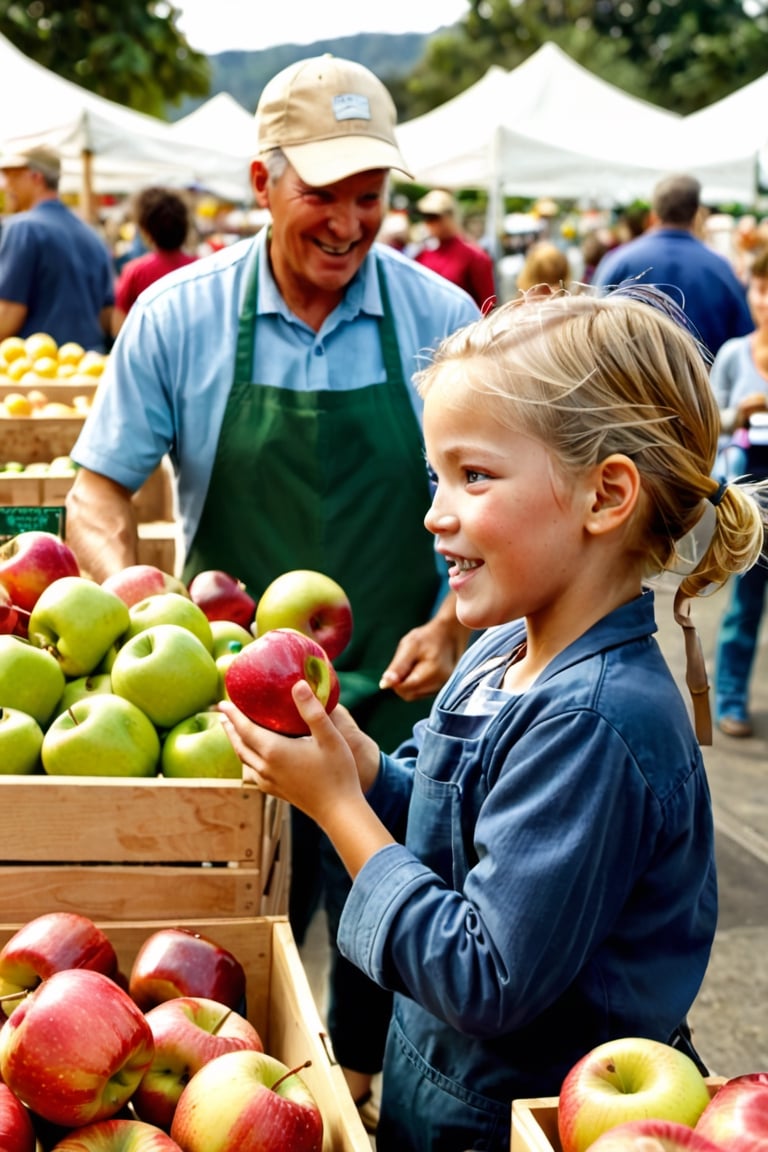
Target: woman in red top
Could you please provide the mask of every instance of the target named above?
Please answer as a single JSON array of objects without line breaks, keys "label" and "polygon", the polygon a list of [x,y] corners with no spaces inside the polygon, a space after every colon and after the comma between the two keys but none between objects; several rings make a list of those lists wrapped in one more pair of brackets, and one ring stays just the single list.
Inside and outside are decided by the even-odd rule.
[{"label": "woman in red top", "polygon": [[195,260],[196,256],[183,250],[189,227],[189,215],[186,203],[179,194],[161,187],[149,187],[138,195],[135,206],[135,217],[137,226],[150,251],[128,262],[119,275],[115,289],[116,300],[112,315],[112,336],[116,337],[132,305],[143,290],[166,274]]}]

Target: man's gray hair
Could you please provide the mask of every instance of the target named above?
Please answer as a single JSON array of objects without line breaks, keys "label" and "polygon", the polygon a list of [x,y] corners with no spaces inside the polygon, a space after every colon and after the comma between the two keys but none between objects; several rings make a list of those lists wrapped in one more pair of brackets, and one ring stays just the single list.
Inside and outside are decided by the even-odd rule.
[{"label": "man's gray hair", "polygon": [[654,190],[653,201],[653,209],[660,223],[675,226],[692,226],[700,206],[701,186],[697,178],[683,174],[677,174],[667,177],[659,182]]}]

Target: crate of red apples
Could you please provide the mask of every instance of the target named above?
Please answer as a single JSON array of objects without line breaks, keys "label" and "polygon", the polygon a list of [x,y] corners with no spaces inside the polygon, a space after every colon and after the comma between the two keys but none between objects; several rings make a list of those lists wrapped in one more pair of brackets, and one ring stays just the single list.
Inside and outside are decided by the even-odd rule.
[{"label": "crate of red apples", "polygon": [[625,1037],[606,1042],[585,1055],[564,1078],[559,1097],[513,1100],[511,1152],[722,1152],[759,1152],[768,1148],[768,1072],[761,1071],[734,1077],[705,1077],[690,1056],[672,1046],[645,1038]]},{"label": "crate of red apples", "polygon": [[288,809],[243,780],[242,767],[221,723],[217,702],[227,696],[259,723],[288,733],[301,731],[289,689],[298,678],[308,678],[330,711],[339,696],[333,660],[352,635],[351,605],[340,587],[321,573],[300,571],[279,576],[256,604],[240,581],[224,572],[202,572],[189,585],[151,565],[133,565],[99,583],[80,572],[75,555],[62,539],[45,532],[26,532],[0,547],[0,788],[5,812],[14,812],[4,832],[0,919],[15,923],[50,910],[75,910],[98,920],[159,920],[276,914],[287,910]]},{"label": "crate of red apples", "polygon": [[278,917],[158,923],[99,924],[77,913],[52,912],[15,927],[0,926],[0,1148],[8,1152],[146,1152],[369,1152],[370,1145],[339,1067],[334,1063],[287,921]]}]

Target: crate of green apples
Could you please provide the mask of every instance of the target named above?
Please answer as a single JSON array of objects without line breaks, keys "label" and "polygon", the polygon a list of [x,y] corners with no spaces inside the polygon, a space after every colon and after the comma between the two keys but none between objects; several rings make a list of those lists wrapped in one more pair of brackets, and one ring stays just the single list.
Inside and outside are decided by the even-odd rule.
[{"label": "crate of green apples", "polygon": [[0,1017],[4,1022],[0,1042],[0,1148],[10,1152],[186,1152],[370,1152],[370,1145],[339,1067],[334,1061],[287,921],[280,917],[98,923],[78,912],[49,912],[17,925],[0,925]]},{"label": "crate of green apples", "polygon": [[[223,572],[201,572],[189,585],[150,565],[133,565],[99,584],[80,573],[75,555],[63,540],[46,532],[27,532],[0,546],[0,798],[13,817],[4,833],[0,920],[15,921],[53,908],[76,909],[95,918],[116,920],[284,913],[287,906],[288,808],[243,780],[242,766],[223,728],[217,704],[227,693],[225,678],[235,661],[263,645],[255,636],[257,606],[240,581]],[[324,577],[309,572],[310,596],[306,604],[289,597],[289,620],[319,629],[329,614],[345,644],[351,630],[351,608],[343,597],[324,614],[310,581]],[[249,700],[248,686],[276,679],[275,667],[254,674],[250,655],[237,689]],[[291,648],[324,650],[309,636],[291,629]],[[307,673],[297,664],[283,691],[291,708],[290,683]],[[324,673],[327,687],[336,672],[323,654]]]}]

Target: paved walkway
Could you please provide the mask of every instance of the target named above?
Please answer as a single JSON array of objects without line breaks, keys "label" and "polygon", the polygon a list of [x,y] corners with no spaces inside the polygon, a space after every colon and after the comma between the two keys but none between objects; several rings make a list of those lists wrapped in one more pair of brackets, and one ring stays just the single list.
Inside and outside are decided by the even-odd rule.
[{"label": "paved walkway", "polygon": [[[703,749],[714,803],[720,895],[719,926],[708,971],[690,1019],[701,1055],[715,1074],[730,1076],[757,1070],[768,1070],[768,629],[764,629],[752,682],[752,715],[756,734],[750,739],[727,738],[716,730],[712,747]],[[685,696],[683,634],[672,618],[672,591],[664,587],[657,591],[657,616],[660,643]],[[693,614],[702,642],[711,682],[714,672],[713,657],[717,625],[727,603],[728,590],[695,601]]]}]

